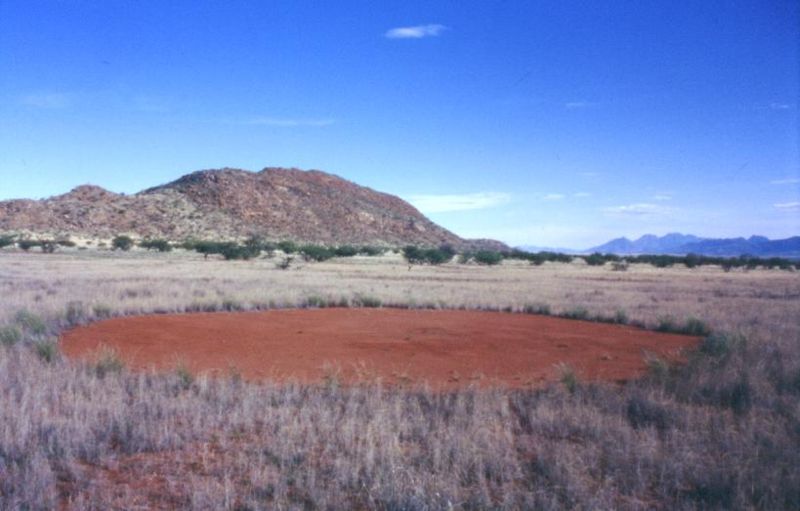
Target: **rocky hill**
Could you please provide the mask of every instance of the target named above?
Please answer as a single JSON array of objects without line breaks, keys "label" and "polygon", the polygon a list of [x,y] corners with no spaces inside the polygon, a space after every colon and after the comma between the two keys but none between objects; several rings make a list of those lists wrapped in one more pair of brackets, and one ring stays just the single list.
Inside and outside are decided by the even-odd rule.
[{"label": "rocky hill", "polygon": [[433,223],[412,206],[398,197],[376,191],[324,172],[281,168],[266,168],[259,172],[225,168],[193,172],[167,184],[148,189],[133,195],[116,194],[94,185],[80,186],[65,194],[41,200],[13,200],[0,202],[0,232],[28,232],[51,236],[66,235],[99,238],[108,238],[122,233],[145,237],[162,237],[174,240],[189,238],[224,239],[239,238],[255,234],[274,240],[286,239],[330,244],[347,243],[439,245],[445,243],[461,248],[486,247],[500,249],[505,247],[502,243],[489,240],[466,240]]}]

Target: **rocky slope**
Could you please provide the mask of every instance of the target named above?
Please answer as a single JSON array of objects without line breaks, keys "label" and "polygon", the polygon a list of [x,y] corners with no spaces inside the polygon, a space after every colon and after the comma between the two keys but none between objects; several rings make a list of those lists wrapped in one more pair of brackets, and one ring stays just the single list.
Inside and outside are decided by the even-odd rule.
[{"label": "rocky slope", "polygon": [[0,231],[106,238],[122,233],[145,237],[163,237],[174,240],[189,238],[238,238],[256,234],[275,240],[288,239],[305,242],[439,245],[448,243],[460,248],[490,247],[500,249],[504,244],[490,240],[465,240],[430,221],[412,206],[398,197],[378,192],[324,172],[279,168],[266,168],[259,172],[225,168],[199,171],[184,176],[175,181],[131,195],[117,194],[92,185],[80,186],[65,194],[41,200],[15,200],[0,202]]}]

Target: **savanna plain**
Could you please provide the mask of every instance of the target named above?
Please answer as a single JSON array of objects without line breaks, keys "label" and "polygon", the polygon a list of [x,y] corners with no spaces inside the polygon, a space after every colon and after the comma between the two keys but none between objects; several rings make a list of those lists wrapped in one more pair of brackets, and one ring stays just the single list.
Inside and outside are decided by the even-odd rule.
[{"label": "savanna plain", "polygon": [[[282,270],[273,258],[231,262],[180,250],[166,253],[63,250],[51,255],[3,249],[0,258],[0,509],[387,509],[800,509],[800,272],[775,269],[631,265],[623,271],[576,262],[535,265],[508,260],[497,266],[452,263],[409,267],[399,254],[295,263]],[[108,350],[91,360],[70,360],[59,348],[59,336],[69,328],[114,317],[149,314],[329,307],[492,310],[639,325],[646,328],[678,331],[687,326],[702,339],[676,361],[642,352],[643,374],[621,383],[585,379],[578,366],[554,365],[551,380],[528,388],[469,385],[441,390],[416,380],[400,385],[375,379],[345,385],[333,367],[319,382],[250,380],[231,367],[228,374],[213,376],[190,371],[178,361],[166,372],[133,370],[120,355]]]}]

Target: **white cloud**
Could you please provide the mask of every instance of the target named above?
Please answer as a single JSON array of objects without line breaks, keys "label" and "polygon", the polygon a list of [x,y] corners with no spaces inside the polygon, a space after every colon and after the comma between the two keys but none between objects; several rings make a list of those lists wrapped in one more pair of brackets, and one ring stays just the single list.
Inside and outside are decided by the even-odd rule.
[{"label": "white cloud", "polygon": [[775,185],[779,185],[796,184],[800,183],[800,178],[784,178],[786,179],[782,179],[774,180],[770,181],[770,184]]},{"label": "white cloud", "polygon": [[509,202],[511,198],[510,194],[493,192],[482,192],[484,193],[436,195],[416,195],[409,197],[409,201],[418,209],[424,213],[435,213],[483,209],[495,207]]},{"label": "white cloud", "polygon": [[33,93],[25,95],[20,98],[21,103],[28,106],[45,109],[62,109],[71,106],[72,102],[72,95],[65,93],[42,92],[38,93]]},{"label": "white cloud", "polygon": [[385,33],[385,37],[391,39],[418,39],[428,37],[435,37],[439,35],[448,28],[440,24],[425,24],[427,25],[422,25],[406,27],[398,27],[390,29]]},{"label": "white cloud", "polygon": [[774,110],[787,110],[792,109],[793,105],[791,104],[774,102],[770,104],[770,108]]},{"label": "white cloud", "polygon": [[614,215],[634,217],[669,215],[674,209],[655,204],[643,203],[634,204],[611,207],[607,207],[602,210],[605,212]]},{"label": "white cloud", "polygon": [[305,119],[283,118],[260,117],[253,118],[238,122],[236,124],[259,126],[290,127],[319,127],[330,126],[336,122],[332,119]]},{"label": "white cloud", "polygon": [[581,198],[590,197],[591,195],[591,193],[585,192],[578,192],[573,194],[573,197],[577,198]]},{"label": "white cloud", "polygon": [[800,212],[800,201],[792,201],[794,202],[777,203],[772,206],[780,211],[793,212]]},{"label": "white cloud", "polygon": [[543,199],[546,200],[551,201],[560,200],[566,197],[564,196],[566,195],[556,193],[552,193],[544,196]]},{"label": "white cloud", "polygon": [[658,201],[668,201],[672,199],[672,196],[667,194],[657,194],[652,197],[653,200]]}]

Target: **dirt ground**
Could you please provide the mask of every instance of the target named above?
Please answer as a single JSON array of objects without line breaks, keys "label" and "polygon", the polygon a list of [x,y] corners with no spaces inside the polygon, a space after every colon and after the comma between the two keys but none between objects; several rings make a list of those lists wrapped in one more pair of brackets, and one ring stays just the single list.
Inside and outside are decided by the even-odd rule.
[{"label": "dirt ground", "polygon": [[129,368],[140,369],[173,370],[182,366],[197,374],[238,374],[249,380],[317,382],[332,378],[345,383],[379,380],[391,384],[428,384],[435,388],[455,388],[472,384],[527,387],[558,379],[566,363],[584,380],[622,381],[636,376],[644,370],[646,352],[669,358],[678,358],[681,350],[696,343],[698,338],[642,330],[634,327],[523,314],[457,310],[431,310],[331,308],[278,310],[262,312],[205,313],[127,317],[102,321],[70,330],[62,336],[61,349],[68,357],[96,360],[104,350],[113,350]]}]

